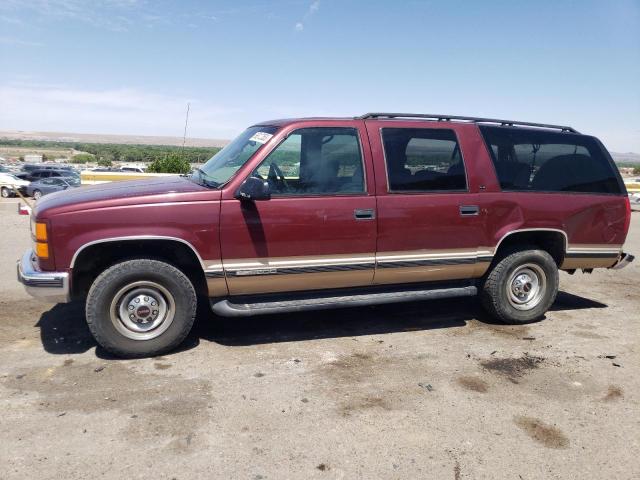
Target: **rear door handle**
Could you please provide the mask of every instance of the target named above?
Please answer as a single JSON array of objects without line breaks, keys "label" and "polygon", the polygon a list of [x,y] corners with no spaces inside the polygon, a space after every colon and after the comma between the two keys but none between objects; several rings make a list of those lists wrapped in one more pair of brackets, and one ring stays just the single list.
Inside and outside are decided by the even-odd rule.
[{"label": "rear door handle", "polygon": [[459,208],[460,215],[463,216],[475,216],[479,215],[479,207],[475,205],[461,205]]},{"label": "rear door handle", "polygon": [[357,220],[366,220],[375,219],[375,213],[374,209],[355,209],[354,212],[354,218]]}]

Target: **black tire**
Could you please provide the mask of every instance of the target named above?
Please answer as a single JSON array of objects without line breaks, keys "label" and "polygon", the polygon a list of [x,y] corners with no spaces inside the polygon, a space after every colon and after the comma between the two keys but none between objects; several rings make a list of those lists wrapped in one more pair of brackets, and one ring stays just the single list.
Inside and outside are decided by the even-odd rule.
[{"label": "black tire", "polygon": [[33,191],[33,198],[37,200],[42,197],[42,192],[39,190],[37,189]]},{"label": "black tire", "polygon": [[[508,324],[523,324],[532,322],[542,319],[555,300],[558,291],[559,277],[557,265],[549,253],[534,246],[525,246],[507,251],[492,267],[483,283],[480,295],[485,310],[496,319]],[[538,290],[534,292],[537,279]],[[526,302],[526,298],[531,298],[531,302]]]},{"label": "black tire", "polygon": [[0,195],[3,197],[1,198],[9,198],[13,196],[13,192],[8,188],[6,187],[2,187]]},{"label": "black tire", "polygon": [[[133,358],[159,355],[174,349],[185,339],[192,327],[195,319],[197,304],[197,297],[192,283],[184,273],[173,266],[161,261],[146,259],[135,259],[116,264],[101,273],[92,284],[86,300],[86,317],[88,325],[96,341],[106,350],[119,357]],[[132,303],[136,300],[155,300],[157,295],[156,307],[149,301],[147,310],[143,312],[148,317],[131,321],[119,314],[121,304],[126,313],[137,314],[145,305]],[[147,328],[143,321],[156,322],[151,314],[159,313],[153,308],[158,308],[161,313],[157,318],[165,319],[154,328],[145,332],[135,331],[126,324]],[[133,306],[134,312],[127,310]]]}]

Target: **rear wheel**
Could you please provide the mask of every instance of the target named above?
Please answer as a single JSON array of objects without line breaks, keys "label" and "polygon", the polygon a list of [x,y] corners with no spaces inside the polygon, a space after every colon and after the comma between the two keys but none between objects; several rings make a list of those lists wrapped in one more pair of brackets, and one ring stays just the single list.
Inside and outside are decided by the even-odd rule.
[{"label": "rear wheel", "polygon": [[557,266],[554,260],[549,253],[532,246],[509,251],[495,264],[485,280],[481,293],[481,297],[484,308],[495,318],[505,323],[523,324],[541,319],[553,303],[557,295],[559,278]]},{"label": "rear wheel", "polygon": [[139,357],[159,355],[175,348],[182,342],[191,329],[195,318],[197,302],[195,291],[191,282],[182,272],[173,266],[161,261],[144,259],[136,259],[117,264],[109,268],[97,277],[90,289],[86,304],[87,323],[96,341],[104,348],[115,355],[125,357]]},{"label": "rear wheel", "polygon": [[8,198],[12,196],[13,196],[13,192],[8,188],[6,187],[2,187],[1,190],[0,195],[1,193],[2,198]]},{"label": "rear wheel", "polygon": [[33,191],[33,197],[36,201],[37,200],[42,197],[42,193],[41,191],[36,189],[36,190]]}]

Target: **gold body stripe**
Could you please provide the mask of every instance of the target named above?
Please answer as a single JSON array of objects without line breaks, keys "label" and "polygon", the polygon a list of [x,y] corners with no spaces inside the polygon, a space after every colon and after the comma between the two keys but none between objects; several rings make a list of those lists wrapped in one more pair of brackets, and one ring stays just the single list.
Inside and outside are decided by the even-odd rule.
[{"label": "gold body stripe", "polygon": [[[453,249],[405,251],[336,255],[280,257],[205,261],[207,282],[211,296],[216,296],[293,291],[364,286],[371,284],[393,284],[476,278],[483,276],[488,269],[495,253],[495,247],[480,247],[476,249]],[[566,252],[566,257],[560,268],[567,269],[611,267],[622,250],[622,246],[583,244],[570,245]]]}]

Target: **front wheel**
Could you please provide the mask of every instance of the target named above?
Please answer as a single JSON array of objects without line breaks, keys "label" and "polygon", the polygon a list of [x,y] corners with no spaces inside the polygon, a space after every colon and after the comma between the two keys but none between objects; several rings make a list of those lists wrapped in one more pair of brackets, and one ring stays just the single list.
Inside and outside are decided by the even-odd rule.
[{"label": "front wheel", "polygon": [[40,199],[42,197],[42,193],[41,191],[36,189],[33,193],[33,198],[36,200]]},{"label": "front wheel", "polygon": [[2,187],[1,190],[1,194],[2,198],[10,198],[13,194],[13,193],[10,189],[6,187]]},{"label": "front wheel", "polygon": [[96,278],[89,291],[86,304],[86,316],[88,325],[96,341],[104,348],[115,355],[123,357],[141,357],[158,355],[174,349],[182,342],[192,328],[196,314],[197,298],[193,285],[185,274],[173,266],[161,261],[145,259],[137,259],[119,263],[107,269]]},{"label": "front wheel", "polygon": [[495,318],[505,323],[520,324],[528,323],[541,319],[553,303],[557,295],[559,279],[557,265],[549,253],[531,246],[519,249],[506,254],[494,265],[484,282],[481,293],[481,297],[484,308]]}]

